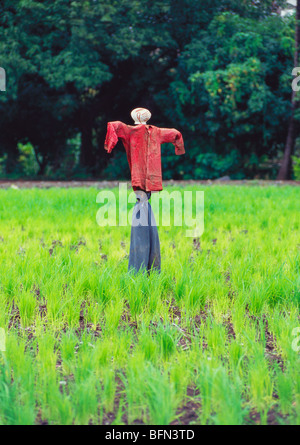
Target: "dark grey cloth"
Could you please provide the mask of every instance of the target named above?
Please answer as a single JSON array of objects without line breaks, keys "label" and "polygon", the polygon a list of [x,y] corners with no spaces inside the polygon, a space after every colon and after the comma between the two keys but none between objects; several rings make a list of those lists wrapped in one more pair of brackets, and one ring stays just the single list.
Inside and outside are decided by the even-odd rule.
[{"label": "dark grey cloth", "polygon": [[159,237],[155,219],[149,200],[152,193],[139,190],[136,191],[137,201],[134,207],[132,219],[131,236],[128,270],[138,271],[143,268],[150,272],[151,268],[160,272],[161,268],[161,261]]}]

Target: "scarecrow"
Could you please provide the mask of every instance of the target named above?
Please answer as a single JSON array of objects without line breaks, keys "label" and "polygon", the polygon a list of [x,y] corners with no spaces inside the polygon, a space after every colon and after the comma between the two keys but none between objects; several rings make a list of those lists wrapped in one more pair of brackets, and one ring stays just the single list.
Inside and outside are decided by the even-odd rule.
[{"label": "scarecrow", "polygon": [[152,192],[162,191],[161,149],[161,143],[172,143],[175,147],[175,155],[181,155],[185,153],[183,139],[181,133],[175,129],[160,128],[146,123],[151,117],[150,111],[143,108],[136,108],[131,112],[131,116],[134,121],[134,126],[128,125],[120,121],[109,122],[107,125],[107,133],[104,146],[105,150],[110,153],[120,138],[124,146],[131,173],[131,179],[132,187],[135,192],[137,200],[133,212],[131,232],[131,238],[128,270],[138,271],[144,267],[148,272],[152,269],[159,271],[161,270],[161,261],[159,237],[155,219],[149,200]]}]

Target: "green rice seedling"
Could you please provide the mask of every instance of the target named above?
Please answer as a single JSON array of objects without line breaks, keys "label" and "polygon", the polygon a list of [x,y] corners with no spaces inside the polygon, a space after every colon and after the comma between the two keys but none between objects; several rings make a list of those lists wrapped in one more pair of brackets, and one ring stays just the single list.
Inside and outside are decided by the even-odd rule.
[{"label": "green rice seedling", "polygon": [[156,334],[155,338],[161,354],[162,358],[166,360],[176,351],[176,347],[180,337],[180,333],[173,325],[169,324],[164,324],[160,322],[157,327]]},{"label": "green rice seedling", "polygon": [[298,327],[299,329],[299,312],[297,308],[298,307],[290,306],[288,311],[286,308],[279,307],[274,309],[271,316],[268,317],[269,330],[273,333],[276,341],[276,345],[278,350],[278,353],[282,356],[283,360],[288,362],[294,365],[299,362],[299,358],[297,352],[297,346],[300,342],[297,342],[297,332],[299,334]]},{"label": "green rice seedling", "polygon": [[187,390],[188,386],[192,384],[192,368],[190,363],[187,359],[183,354],[178,354],[176,362],[170,365],[169,369],[170,383],[174,385],[174,391],[177,403],[175,404],[178,405],[187,401]]},{"label": "green rice seedling", "polygon": [[234,330],[237,339],[239,339],[243,337],[243,332],[245,328],[245,320],[246,314],[245,305],[239,301],[238,301],[232,306],[231,313],[231,317]]},{"label": "green rice seedling", "polygon": [[154,339],[153,336],[153,332],[151,335],[151,329],[149,333],[149,328],[144,325],[143,325],[140,330],[139,339],[137,347],[140,354],[143,355],[144,359],[147,360],[152,361],[157,360],[157,356],[159,351],[159,347],[157,343]]},{"label": "green rice seedling", "polygon": [[176,301],[180,306],[182,301],[186,299],[186,298],[192,291],[189,286],[189,285],[191,281],[191,272],[188,267],[186,263],[184,263],[184,265],[180,267],[176,274],[176,279],[175,277],[176,282],[174,288],[174,296]]},{"label": "green rice seedling", "polygon": [[114,404],[116,389],[116,385],[115,374],[114,369],[108,368],[106,368],[104,374],[103,372],[102,385],[102,391],[100,396],[101,398],[101,403],[106,411],[107,412],[112,412],[114,408]]},{"label": "green rice seedling", "polygon": [[89,333],[83,332],[80,340],[75,347],[76,363],[74,371],[74,378],[75,382],[79,382],[84,381],[89,378],[89,376],[95,374],[95,346],[92,337]]},{"label": "green rice seedling", "polygon": [[96,272],[93,278],[93,283],[90,278],[85,287],[87,294],[92,295],[97,303],[105,306],[110,299],[111,278],[113,274],[113,272],[107,268],[102,267],[101,270],[96,269]]},{"label": "green rice seedling", "polygon": [[155,314],[161,310],[161,297],[163,293],[163,283],[164,277],[160,277],[158,273],[156,271],[152,271],[150,274],[149,279],[149,291],[147,294],[147,312],[151,318],[154,314]]},{"label": "green rice seedling", "polygon": [[112,341],[110,337],[107,337],[102,339],[99,341],[95,342],[94,347],[95,345],[94,352],[94,369],[98,376],[102,375],[101,369],[104,368],[106,369],[107,365],[110,365],[113,359],[114,350],[112,347]]},{"label": "green rice seedling", "polygon": [[205,291],[205,287],[203,281],[195,282],[194,278],[193,276],[193,280],[191,280],[189,285],[183,302],[182,301],[182,306],[187,314],[191,316],[195,315],[200,310],[204,308],[206,300]]},{"label": "green rice seedling", "polygon": [[[63,425],[74,425],[74,419],[75,403],[73,399],[65,392],[67,391],[61,390],[64,392],[57,392],[55,395],[55,400],[53,405],[52,423]],[[65,383],[63,379],[60,384]]]},{"label": "green rice seedling", "polygon": [[209,350],[216,356],[221,355],[224,353],[226,346],[226,333],[224,325],[220,323],[218,323],[213,320],[209,318],[207,322],[206,340],[208,345]]},{"label": "green rice seedling", "polygon": [[6,423],[10,424],[14,424],[19,420],[15,414],[14,409],[16,398],[17,390],[16,386],[11,385],[10,369],[5,358],[5,356],[2,351],[0,354],[0,361],[1,365],[0,372],[0,403],[0,424],[5,425]]},{"label": "green rice seedling", "polygon": [[51,332],[47,332],[39,337],[37,341],[37,346],[38,352],[36,356],[36,364],[39,377],[37,384],[37,388],[39,402],[46,416],[51,414],[51,410],[54,396],[58,389],[56,368],[57,358],[57,352],[55,351],[56,341],[55,336]]},{"label": "green rice seedling", "polygon": [[250,288],[248,292],[248,303],[250,308],[250,312],[254,314],[258,314],[262,313],[266,306],[266,304],[268,300],[268,291],[265,287],[263,282],[260,278],[259,281],[255,282]]},{"label": "green rice seedling", "polygon": [[227,370],[223,368],[219,368],[214,376],[213,393],[213,409],[215,412],[215,423],[219,425],[241,425],[243,422],[244,410],[242,406],[242,395],[240,378],[235,374],[233,374],[229,377]]},{"label": "green rice seedling", "polygon": [[85,425],[89,424],[89,421],[97,418],[98,404],[97,392],[95,391],[97,382],[94,375],[90,375],[86,380],[78,382],[76,385],[72,385],[70,390],[73,409],[75,419],[74,420],[74,424]]},{"label": "green rice seedling", "polygon": [[114,336],[110,336],[105,338],[109,338],[111,346],[111,359],[114,365],[120,369],[123,369],[127,364],[129,355],[130,355],[129,351],[133,351],[135,348],[136,337],[134,333],[134,327],[132,328],[127,327],[127,328],[123,330],[121,329],[116,332]]},{"label": "green rice seedling", "polygon": [[124,423],[123,417],[126,411],[124,397],[122,396],[121,395],[118,403],[118,407],[115,412],[115,418],[111,423],[111,425],[123,425]]},{"label": "green rice seedling", "polygon": [[292,413],[293,403],[293,393],[294,383],[292,375],[288,372],[283,372],[277,369],[277,388],[279,400],[281,411],[284,415]]},{"label": "green rice seedling", "polygon": [[126,301],[127,299],[130,309],[131,315],[135,321],[137,319],[138,315],[140,315],[143,311],[146,306],[147,302],[147,296],[149,288],[149,284],[147,280],[147,276],[144,275],[143,271],[139,271],[136,275],[131,274],[128,278],[127,285],[124,295]]},{"label": "green rice seedling", "polygon": [[145,383],[144,398],[145,405],[147,410],[149,419],[148,422],[153,425],[168,425],[173,419],[175,415],[177,405],[176,400],[176,395],[174,386],[170,381],[167,371],[163,373],[158,369],[149,364],[145,369],[143,375]]},{"label": "green rice seedling", "polygon": [[207,356],[202,358],[201,362],[199,364],[195,378],[195,383],[197,388],[200,392],[201,402],[200,423],[204,425],[207,424],[211,416],[212,412],[213,401],[212,397],[213,393],[214,375],[215,371],[212,363],[208,361]]},{"label": "green rice seedling", "polygon": [[[51,381],[47,382],[47,403],[42,399],[38,401],[39,408],[38,417],[45,420],[48,424],[59,424],[63,421],[63,424],[73,424],[74,420],[74,414],[70,411],[71,407],[69,401],[69,395],[66,393],[64,388],[65,380],[55,382]],[[36,419],[36,422],[39,422],[39,419]],[[72,405],[74,406],[74,402]]]},{"label": "green rice seedling", "polygon": [[7,328],[7,317],[6,313],[10,311],[11,309],[11,304],[8,303],[4,293],[0,291],[0,327],[3,329]]},{"label": "green rice seedling", "polygon": [[64,296],[63,302],[61,304],[63,309],[62,318],[62,322],[68,324],[66,325],[72,329],[73,329],[78,326],[81,309],[83,301],[81,298],[78,298],[74,299],[74,297],[68,293],[68,294]]},{"label": "green rice seedling", "polygon": [[291,424],[294,425],[299,425],[300,421],[300,401],[299,390],[295,396],[295,402],[293,402],[293,404],[295,408],[295,413],[291,418]]},{"label": "green rice seedling", "polygon": [[123,310],[123,301],[119,299],[115,298],[117,299],[112,299],[110,303],[106,306],[105,313],[105,329],[106,329],[108,333],[112,333],[117,329]]},{"label": "green rice seedling", "polygon": [[226,321],[230,315],[230,310],[229,312],[230,304],[230,300],[227,295],[223,295],[225,296],[220,296],[220,298],[217,298],[211,302],[211,312],[213,317],[216,322],[221,324],[226,322]]},{"label": "green rice seedling", "polygon": [[204,354],[207,347],[206,341],[206,337],[205,337],[207,330],[206,324],[204,322],[199,325],[195,326],[195,324],[190,330],[192,340],[190,344],[190,359],[193,359],[192,358],[196,360],[195,366],[198,367],[198,363],[197,362],[202,359]]},{"label": "green rice seedling", "polygon": [[231,369],[238,373],[240,372],[242,374],[240,375],[242,378],[243,368],[243,360],[245,355],[243,345],[237,340],[232,340],[228,347],[229,361]]},{"label": "green rice seedling", "polygon": [[78,345],[78,339],[75,335],[73,331],[70,330],[65,333],[62,333],[59,344],[60,355],[62,360],[63,372],[66,374],[70,374],[74,372],[76,346]]},{"label": "green rice seedling", "polygon": [[127,408],[128,422],[131,423],[135,420],[147,421],[146,415],[145,390],[145,368],[147,365],[144,358],[144,354],[137,350],[133,354],[129,359],[125,370],[119,375],[124,385],[124,391],[126,395]]},{"label": "green rice seedling", "polygon": [[28,352],[25,356],[25,348],[26,344],[23,338],[18,338],[13,334],[7,339],[6,352],[2,352],[0,358],[1,369],[0,378],[0,423],[5,424],[33,425],[36,415],[36,408],[34,402],[34,384],[35,372],[32,357]]},{"label": "green rice seedling", "polygon": [[292,401],[293,410],[291,418],[291,423],[298,425],[300,420],[300,388],[299,369],[299,365],[300,363],[299,356],[298,354],[298,359],[295,364],[292,365],[290,371],[291,377],[293,380],[293,403]]},{"label": "green rice seedling", "polygon": [[251,319],[247,317],[248,318],[244,318],[245,323],[244,324],[244,328],[240,336],[240,342],[243,347],[243,349],[247,356],[252,356],[256,354],[260,354],[263,358],[263,345],[258,342],[260,338],[258,334],[257,329],[256,322]]},{"label": "green rice seedling", "polygon": [[249,396],[252,404],[260,413],[263,417],[265,415],[273,404],[272,399],[274,384],[271,377],[266,360],[258,354],[255,360],[249,363],[248,379],[249,383]]},{"label": "green rice seedling", "polygon": [[30,393],[26,392],[26,387],[23,386],[21,377],[17,377],[12,382],[10,369],[8,363],[2,364],[0,372],[0,424],[4,425],[8,424],[17,425],[32,425],[34,422],[36,413],[34,404],[32,402],[33,386],[31,386]]},{"label": "green rice seedling", "polygon": [[104,306],[101,302],[99,303],[95,301],[94,301],[92,297],[88,296],[87,298],[87,302],[84,308],[84,317],[87,323],[91,323],[94,330],[96,329],[98,325],[104,325]]},{"label": "green rice seedling", "polygon": [[53,290],[49,290],[47,296],[47,321],[53,326],[63,326],[64,322],[63,312],[64,308],[64,303],[62,303],[61,298],[61,289],[55,290],[55,285]]},{"label": "green rice seedling", "polygon": [[22,291],[19,295],[16,295],[15,300],[19,310],[20,316],[20,320],[22,327],[26,327],[30,326],[33,322],[36,314],[37,302],[31,292]]}]

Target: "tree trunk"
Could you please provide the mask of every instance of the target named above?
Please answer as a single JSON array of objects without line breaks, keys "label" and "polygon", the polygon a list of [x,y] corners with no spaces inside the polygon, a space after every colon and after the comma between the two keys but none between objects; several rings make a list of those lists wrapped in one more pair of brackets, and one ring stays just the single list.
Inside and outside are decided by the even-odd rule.
[{"label": "tree trunk", "polygon": [[[291,158],[294,148],[296,136],[295,113],[297,107],[296,92],[292,89],[291,106],[291,114],[289,123],[288,128],[288,132],[284,151],[284,155],[283,159],[277,178],[279,180],[285,180],[289,179],[291,171]],[[296,19],[295,42],[294,67],[298,67],[299,61],[299,53],[300,31],[299,21],[300,19],[300,0],[298,0],[296,8]]]},{"label": "tree trunk", "polygon": [[1,144],[4,152],[5,154],[6,152],[7,156],[5,168],[6,173],[9,174],[14,172],[17,166],[18,160],[19,155],[20,155],[19,151],[17,147],[17,142],[13,139],[15,138],[10,138],[10,139]]}]

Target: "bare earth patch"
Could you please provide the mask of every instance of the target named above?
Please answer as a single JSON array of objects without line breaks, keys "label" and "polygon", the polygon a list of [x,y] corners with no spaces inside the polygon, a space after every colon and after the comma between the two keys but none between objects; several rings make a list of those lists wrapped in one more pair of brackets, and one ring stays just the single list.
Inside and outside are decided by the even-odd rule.
[{"label": "bare earth patch", "polygon": [[[128,181],[108,181],[86,180],[54,181],[48,180],[0,180],[0,188],[6,189],[9,188],[43,188],[60,187],[64,188],[83,187],[93,187],[101,189],[108,188],[114,188],[118,187],[120,182],[126,183],[130,189],[132,184]],[[224,185],[271,186],[269,185],[282,186],[287,185],[300,186],[300,181],[294,181],[290,180],[286,181],[268,180],[229,180],[218,179],[214,180],[171,180],[163,181],[163,187],[172,186],[180,186],[184,187],[189,185],[193,186],[202,185],[211,185],[215,184]]]}]

